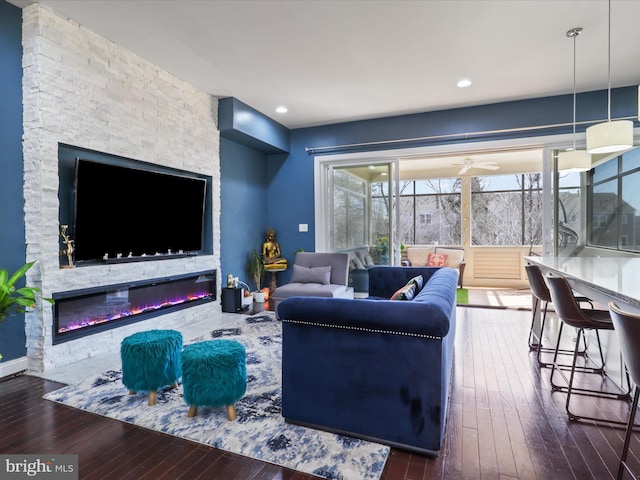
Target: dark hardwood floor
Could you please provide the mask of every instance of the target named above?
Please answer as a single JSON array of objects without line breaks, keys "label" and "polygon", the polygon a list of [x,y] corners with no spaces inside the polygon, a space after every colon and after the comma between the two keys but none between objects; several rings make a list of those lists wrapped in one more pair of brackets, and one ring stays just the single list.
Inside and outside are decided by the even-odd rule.
[{"label": "dark hardwood floor", "polygon": [[[393,449],[383,472],[382,480],[477,479],[607,479],[615,477],[624,431],[620,428],[585,422],[570,422],[564,410],[565,394],[550,392],[549,369],[540,369],[526,346],[530,312],[468,308],[459,308],[453,381],[445,443],[438,458],[429,458]],[[44,393],[59,388],[60,384],[35,377],[23,375],[0,381],[0,453],[78,453],[81,479],[128,479],[305,480],[315,477],[73,409],[41,399]],[[628,402],[576,397],[575,410],[627,420]],[[634,438],[630,451],[640,456],[640,439]],[[632,454],[631,464],[640,471],[639,459]]]}]

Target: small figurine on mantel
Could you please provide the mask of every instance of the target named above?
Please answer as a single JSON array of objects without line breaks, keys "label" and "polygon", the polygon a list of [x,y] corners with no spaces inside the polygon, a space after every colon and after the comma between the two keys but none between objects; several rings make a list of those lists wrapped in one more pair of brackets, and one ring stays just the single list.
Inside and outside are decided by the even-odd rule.
[{"label": "small figurine on mantel", "polygon": [[63,242],[66,248],[60,251],[60,256],[66,255],[68,264],[67,266],[61,266],[61,268],[74,268],[73,258],[74,246],[73,244],[74,242],[67,233],[68,225],[60,225],[60,234],[63,239]]},{"label": "small figurine on mantel", "polygon": [[266,242],[263,244],[262,249],[263,262],[266,270],[273,269],[287,269],[287,260],[281,257],[280,245],[275,240],[276,233],[274,229],[271,228],[267,230],[266,237]]}]

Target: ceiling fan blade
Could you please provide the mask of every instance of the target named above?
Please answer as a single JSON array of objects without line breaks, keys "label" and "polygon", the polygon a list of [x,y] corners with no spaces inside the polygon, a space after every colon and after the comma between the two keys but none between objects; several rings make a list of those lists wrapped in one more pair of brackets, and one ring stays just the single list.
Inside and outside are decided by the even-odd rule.
[{"label": "ceiling fan blade", "polygon": [[495,165],[485,164],[476,164],[475,167],[478,168],[482,169],[495,170],[499,169],[499,166]]},{"label": "ceiling fan blade", "polygon": [[462,168],[458,173],[458,175],[462,175],[468,171],[471,167],[468,165],[466,165],[462,167]]}]

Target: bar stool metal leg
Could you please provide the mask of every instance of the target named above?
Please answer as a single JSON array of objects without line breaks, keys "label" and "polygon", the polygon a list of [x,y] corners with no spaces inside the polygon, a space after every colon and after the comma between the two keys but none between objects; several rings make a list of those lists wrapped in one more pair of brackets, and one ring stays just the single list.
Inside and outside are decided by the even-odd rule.
[{"label": "bar stool metal leg", "polygon": [[634,423],[640,395],[640,388],[636,386],[629,418],[625,435],[625,438],[616,479],[621,480],[625,469],[635,478],[636,477],[629,467],[626,462]]}]

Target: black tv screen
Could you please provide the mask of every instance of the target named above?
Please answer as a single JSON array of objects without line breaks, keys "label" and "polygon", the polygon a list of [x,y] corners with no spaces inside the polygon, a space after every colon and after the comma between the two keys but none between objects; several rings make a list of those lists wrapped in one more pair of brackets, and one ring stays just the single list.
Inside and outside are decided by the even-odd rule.
[{"label": "black tv screen", "polygon": [[77,159],[75,169],[74,230],[75,261],[80,262],[108,259],[125,258],[184,253],[189,255],[202,250],[206,187],[206,180],[195,176],[173,174]]}]

